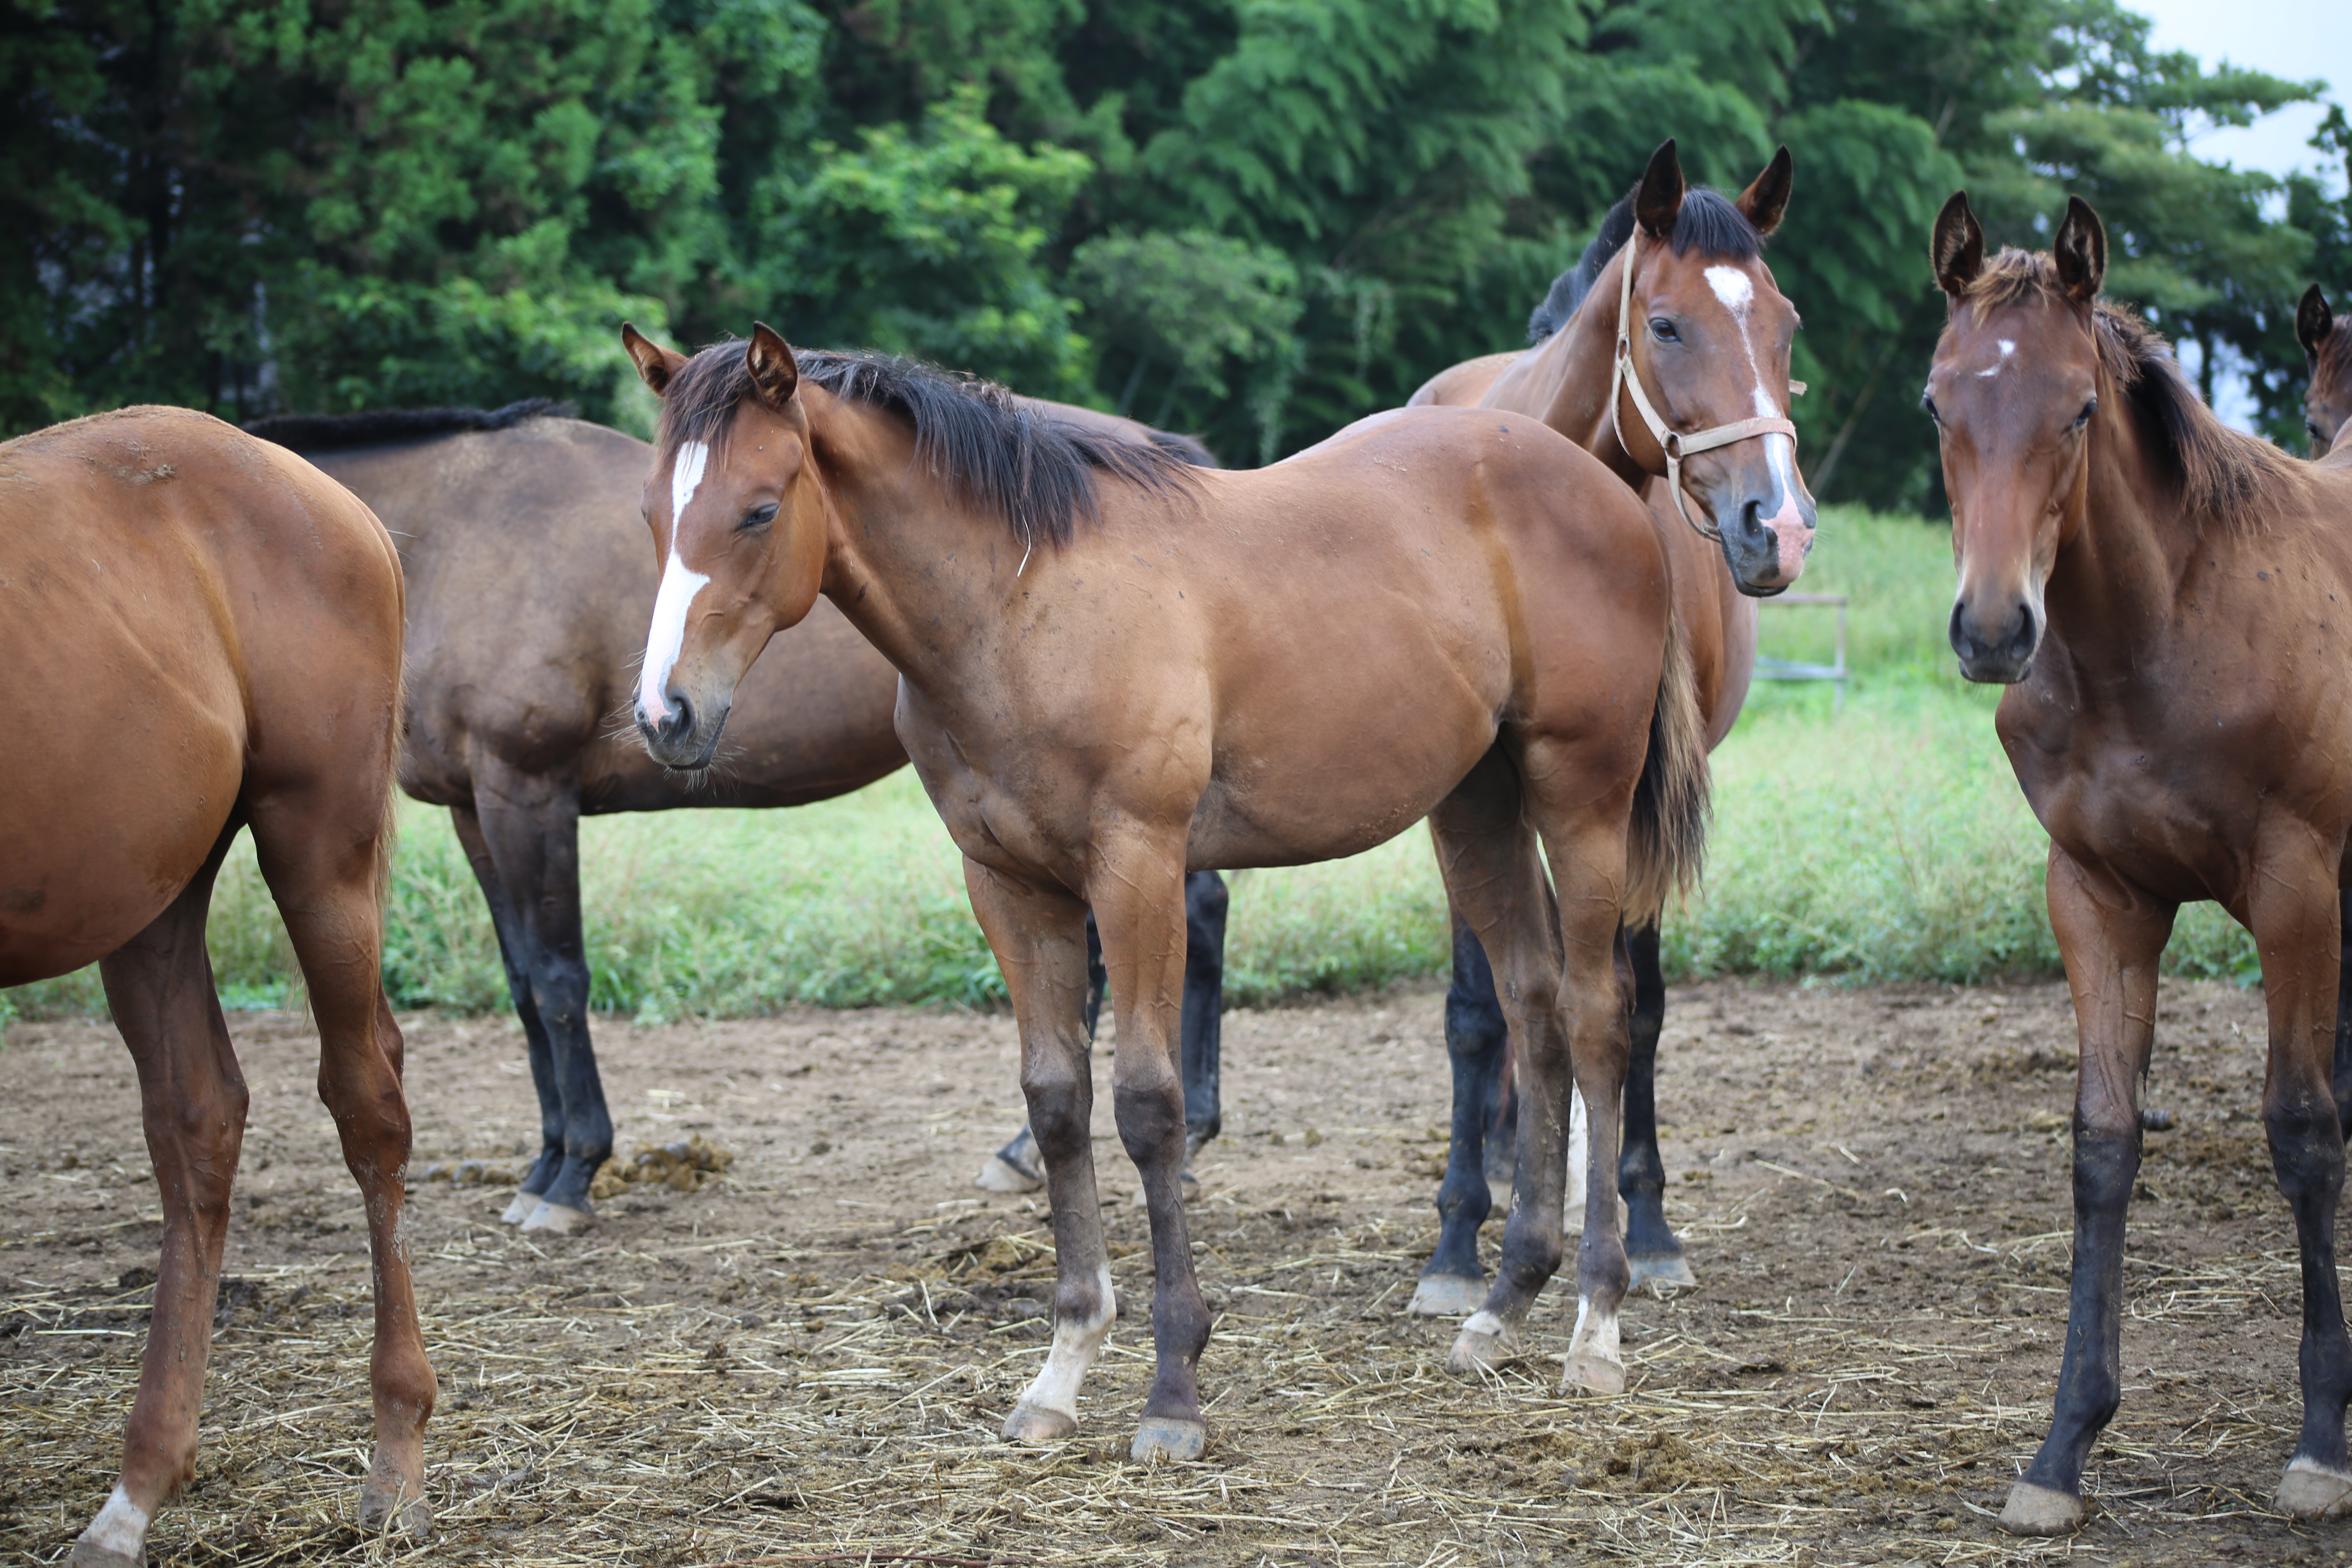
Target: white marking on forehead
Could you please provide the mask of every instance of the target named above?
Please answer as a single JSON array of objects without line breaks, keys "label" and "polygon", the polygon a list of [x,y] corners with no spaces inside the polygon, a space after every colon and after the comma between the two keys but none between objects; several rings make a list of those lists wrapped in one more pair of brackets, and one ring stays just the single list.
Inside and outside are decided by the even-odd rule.
[{"label": "white marking on forehead", "polygon": [[2000,339],[1996,342],[2000,355],[1992,364],[1976,374],[1979,378],[1989,378],[1998,374],[2015,353],[2017,345],[2013,340]]},{"label": "white marking on forehead", "polygon": [[1704,277],[1719,300],[1738,317],[1743,317],[1754,296],[1753,282],[1744,271],[1727,266],[1715,266],[1705,268]]},{"label": "white marking on forehead", "polygon": [[672,478],[672,515],[674,536],[677,524],[690,501],[706,472],[709,452],[707,444],[694,440],[680,447],[675,458]]}]

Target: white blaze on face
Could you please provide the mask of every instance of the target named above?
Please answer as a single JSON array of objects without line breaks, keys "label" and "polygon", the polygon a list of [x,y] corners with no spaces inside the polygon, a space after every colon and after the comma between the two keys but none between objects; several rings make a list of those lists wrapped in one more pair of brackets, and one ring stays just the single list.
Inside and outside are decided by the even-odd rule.
[{"label": "white blaze on face", "polygon": [[679,448],[673,466],[671,544],[654,609],[641,674],[638,704],[646,717],[659,722],[669,711],[664,691],[680,652],[688,609],[700,588],[709,581],[709,575],[690,571],[679,557],[677,542],[682,529],[683,516],[706,471],[709,447],[702,442],[688,442]]},{"label": "white blaze on face", "polygon": [[[1762,522],[1777,531],[1783,575],[1792,581],[1803,560],[1802,542],[1798,537],[1804,525],[1796,500],[1798,490],[1793,460],[1793,439],[1786,435],[1771,433],[1762,437],[1768,466],[1777,487],[1773,504]],[[1734,318],[1753,378],[1752,399],[1755,416],[1763,418],[1785,417],[1782,407],[1769,389],[1753,344],[1748,317],[1755,289],[1748,275],[1738,268],[1720,265],[1707,268],[1703,274],[1714,293]]]},{"label": "white blaze on face", "polygon": [[2016,342],[2012,340],[2002,339],[1997,341],[1999,356],[1992,364],[1974,374],[1979,378],[1989,378],[1997,375],[2005,366],[2016,351]]}]

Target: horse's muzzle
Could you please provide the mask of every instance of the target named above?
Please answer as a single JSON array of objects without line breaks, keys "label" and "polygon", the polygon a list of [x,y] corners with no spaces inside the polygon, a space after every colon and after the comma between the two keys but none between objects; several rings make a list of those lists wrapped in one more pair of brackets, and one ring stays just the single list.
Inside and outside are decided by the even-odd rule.
[{"label": "horse's muzzle", "polygon": [[1767,517],[1763,500],[1750,499],[1736,508],[1723,531],[1725,556],[1739,591],[1752,597],[1772,597],[1789,589],[1801,573],[1815,535],[1812,508],[1783,494],[1780,509]]},{"label": "horse's muzzle", "polygon": [[708,716],[685,694],[673,691],[665,694],[669,710],[658,721],[650,720],[641,704],[635,716],[648,755],[667,768],[698,771],[709,765],[728,714],[726,706]]},{"label": "horse's muzzle", "polygon": [[2012,684],[2027,679],[2043,626],[2033,603],[2021,598],[1990,615],[1983,614],[1965,597],[1956,600],[1949,623],[1948,637],[1965,678],[1974,682]]}]

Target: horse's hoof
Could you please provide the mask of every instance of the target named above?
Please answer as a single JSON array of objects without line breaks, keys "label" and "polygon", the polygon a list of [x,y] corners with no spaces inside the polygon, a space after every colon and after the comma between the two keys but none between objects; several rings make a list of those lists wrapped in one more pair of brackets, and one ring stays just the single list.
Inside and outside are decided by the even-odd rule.
[{"label": "horse's hoof", "polygon": [[2276,1510],[2299,1521],[2306,1521],[2344,1517],[2352,1511],[2352,1475],[2300,1457],[2289,1462],[2273,1500]]},{"label": "horse's hoof", "polygon": [[143,1541],[150,1521],[146,1512],[131,1502],[124,1488],[118,1483],[100,1514],[77,1540],[69,1558],[70,1568],[143,1568],[145,1558]]},{"label": "horse's hoof", "polygon": [[96,1543],[86,1535],[77,1540],[68,1560],[69,1568],[144,1568],[145,1555],[142,1549],[135,1554],[127,1554]]},{"label": "horse's hoof", "polygon": [[526,1233],[551,1233],[558,1235],[572,1235],[591,1227],[596,1222],[593,1212],[554,1203],[541,1199],[520,1226]]},{"label": "horse's hoof", "polygon": [[417,1487],[383,1485],[372,1479],[362,1487],[359,1521],[363,1532],[398,1537],[413,1542],[423,1542],[431,1537],[431,1510],[428,1503]]},{"label": "horse's hoof", "polygon": [[523,1225],[542,1201],[540,1194],[520,1191],[500,1215],[501,1223],[512,1226]]},{"label": "horse's hoof", "polygon": [[1003,1440],[1017,1442],[1045,1442],[1062,1440],[1074,1436],[1078,1427],[1075,1415],[1023,1402],[1017,1405],[1006,1419],[1002,1433]]},{"label": "horse's hoof", "polygon": [[1999,1522],[2003,1530],[2014,1535],[2046,1537],[2068,1533],[2080,1527],[2086,1514],[2085,1504],[2076,1496],[2021,1480],[2013,1483]]},{"label": "horse's hoof", "polygon": [[1131,1445],[1130,1457],[1134,1462],[1147,1464],[1162,1461],[1187,1462],[1200,1458],[1205,1448],[1207,1431],[1204,1422],[1177,1418],[1146,1416]]},{"label": "horse's hoof", "polygon": [[1420,1278],[1413,1295],[1404,1310],[1410,1316],[1465,1318],[1480,1310],[1489,1289],[1484,1279],[1442,1274],[1425,1274]]},{"label": "horse's hoof", "polygon": [[1042,1189],[1045,1184],[1042,1178],[1029,1174],[999,1156],[992,1155],[976,1176],[975,1185],[992,1193],[1013,1194],[1032,1193]]},{"label": "horse's hoof", "polygon": [[1590,1351],[1578,1351],[1567,1356],[1562,1392],[1580,1390],[1603,1395],[1621,1395],[1626,1388],[1626,1373],[1622,1363]]},{"label": "horse's hoof", "polygon": [[1628,1262],[1631,1274],[1628,1290],[1637,1290],[1646,1284],[1657,1288],[1694,1288],[1697,1282],[1684,1256],[1680,1253],[1629,1256]]},{"label": "horse's hoof", "polygon": [[1472,1375],[1493,1367],[1509,1356],[1513,1337],[1509,1329],[1490,1312],[1482,1310],[1475,1314],[1464,1324],[1447,1358],[1447,1370],[1458,1375]]}]

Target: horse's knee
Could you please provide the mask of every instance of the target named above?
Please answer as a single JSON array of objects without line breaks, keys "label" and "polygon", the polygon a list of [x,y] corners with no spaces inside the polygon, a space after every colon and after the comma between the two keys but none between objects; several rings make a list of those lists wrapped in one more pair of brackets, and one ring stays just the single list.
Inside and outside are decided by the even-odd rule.
[{"label": "horse's knee", "polygon": [[1114,1092],[1115,1118],[1122,1143],[1130,1158],[1140,1165],[1162,1153],[1171,1144],[1181,1150],[1187,1131],[1181,1085],[1172,1075],[1154,1075],[1144,1082],[1118,1084]]}]

